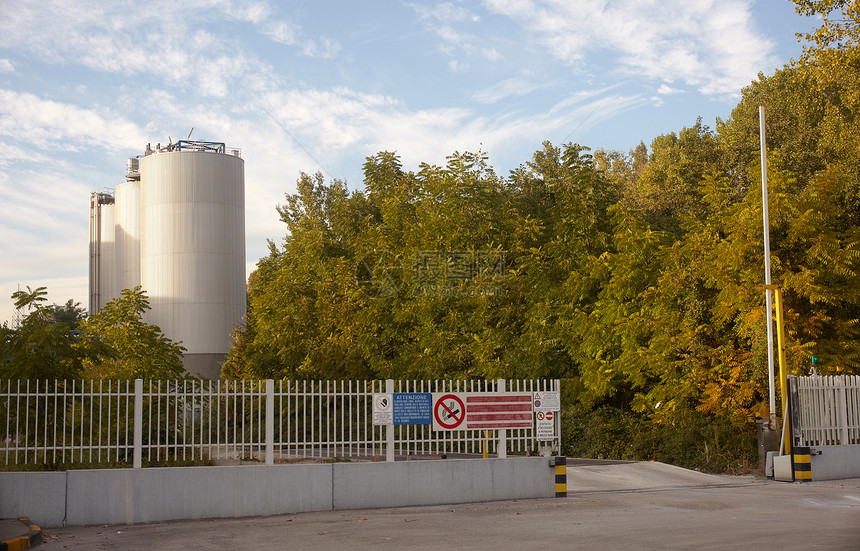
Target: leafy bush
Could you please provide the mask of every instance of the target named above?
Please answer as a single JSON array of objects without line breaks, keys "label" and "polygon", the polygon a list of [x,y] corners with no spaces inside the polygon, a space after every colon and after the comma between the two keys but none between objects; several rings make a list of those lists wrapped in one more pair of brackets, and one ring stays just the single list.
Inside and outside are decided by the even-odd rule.
[{"label": "leafy bush", "polygon": [[708,472],[742,474],[756,468],[757,462],[755,426],[738,426],[725,419],[688,411],[672,422],[657,422],[631,411],[609,406],[603,406],[592,410],[571,408],[562,413],[562,429],[563,453],[571,457],[624,460],[653,460]]}]

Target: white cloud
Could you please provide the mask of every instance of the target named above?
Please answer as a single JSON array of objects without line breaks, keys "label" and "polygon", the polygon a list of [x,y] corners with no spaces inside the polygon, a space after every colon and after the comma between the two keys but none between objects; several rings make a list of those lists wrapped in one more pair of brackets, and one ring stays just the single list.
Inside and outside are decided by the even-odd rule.
[{"label": "white cloud", "polygon": [[487,48],[482,50],[482,52],[487,59],[491,61],[497,61],[501,59],[501,55],[496,48]]},{"label": "white cloud", "polygon": [[79,144],[83,143],[95,148],[130,147],[144,142],[145,134],[141,128],[122,117],[114,114],[108,110],[99,111],[81,108],[74,105],[40,98],[32,94],[0,89],[0,134],[37,145],[40,149],[56,148],[71,150],[81,149]]},{"label": "white cloud", "polygon": [[339,42],[323,37],[318,40],[308,39],[302,37],[302,29],[297,25],[282,21],[275,22],[269,21],[260,26],[261,33],[277,42],[286,45],[299,47],[303,55],[316,58],[331,59],[336,57],[341,48]]},{"label": "white cloud", "polygon": [[279,22],[269,22],[262,26],[261,32],[273,40],[286,45],[296,45],[300,32],[300,28],[282,21]]},{"label": "white cloud", "polygon": [[[455,5],[449,2],[443,2],[431,7],[419,4],[408,4],[425,22],[426,28],[436,34],[442,41],[441,51],[451,56],[460,54],[471,55],[481,50],[489,59],[499,54],[495,50],[476,46],[480,40],[471,33],[458,30],[455,25],[464,23],[471,24],[480,22],[480,17],[459,5]],[[449,63],[449,70],[456,72],[465,66],[461,63]]]},{"label": "white cloud", "polygon": [[326,38],[321,38],[318,42],[313,40],[309,40],[305,42],[302,50],[304,54],[310,57],[326,59],[331,59],[335,58],[341,49],[341,45],[337,41]]},{"label": "white cloud", "polygon": [[684,93],[686,91],[679,89],[673,88],[664,83],[658,88],[657,92],[658,94],[667,95]]},{"label": "white cloud", "polygon": [[514,77],[505,80],[475,94],[474,99],[479,102],[487,104],[497,102],[505,98],[524,95],[541,88],[547,86],[547,84],[537,84],[533,79],[529,79],[522,77]]},{"label": "white cloud", "polygon": [[[222,82],[229,79],[236,80],[257,69],[253,61],[245,57],[231,41],[199,28],[202,18],[209,16],[209,12],[196,2],[170,3],[139,9],[120,3],[105,3],[82,9],[74,3],[57,1],[32,3],[10,11],[10,17],[0,20],[0,46],[12,49],[25,49],[42,60],[51,63],[65,63],[68,59],[95,71],[130,75],[144,74],[175,85],[192,85],[204,93],[216,95],[223,94]],[[216,59],[218,72],[212,78]]]},{"label": "white cloud", "polygon": [[465,21],[478,22],[481,18],[464,8],[462,5],[456,5],[450,2],[442,2],[431,7],[421,4],[409,4],[422,18],[435,20],[447,25],[453,23]]},{"label": "white cloud", "polygon": [[469,64],[458,60],[450,60],[448,63],[448,68],[451,73],[463,73],[469,69]]},{"label": "white cloud", "polygon": [[[62,0],[48,1],[24,5],[9,12],[9,17],[0,18],[0,47],[25,50],[48,63],[64,63],[70,59],[94,71],[148,76],[171,86],[185,86],[210,97],[225,98],[229,84],[243,85],[255,75],[272,74],[271,67],[260,59],[249,55],[233,35],[220,35],[203,29],[213,18],[212,7],[202,1],[169,2],[141,9],[130,3],[106,3],[81,9],[74,3]],[[302,37],[300,27],[291,23],[274,21],[271,16],[273,10],[268,4],[258,2],[245,7],[238,3],[219,2],[226,24],[242,21],[256,25],[261,33],[278,42],[295,47],[298,54],[321,58],[334,58],[341,48],[338,42],[323,37],[315,40]]]},{"label": "white cloud", "polygon": [[272,15],[273,9],[269,3],[265,2],[240,2],[236,4],[229,2],[223,2],[222,10],[229,16],[242,21],[247,21],[256,24],[260,24]]},{"label": "white cloud", "polygon": [[671,82],[678,80],[697,87],[705,94],[735,94],[755,77],[758,71],[771,65],[773,44],[756,33],[751,19],[749,2],[744,0],[727,0],[722,2],[675,0],[660,2],[644,2],[630,0],[608,3],[603,0],[582,0],[574,3],[564,0],[484,0],[489,9],[520,23],[559,60],[579,66],[587,59],[586,54],[607,51],[613,54],[630,73]]},{"label": "white cloud", "polygon": [[37,163],[49,163],[54,161],[48,154],[21,147],[10,142],[0,141],[0,170],[6,169],[14,163],[18,162]]},{"label": "white cloud", "polygon": [[14,64],[8,59],[4,58],[0,58],[0,73],[14,72]]}]

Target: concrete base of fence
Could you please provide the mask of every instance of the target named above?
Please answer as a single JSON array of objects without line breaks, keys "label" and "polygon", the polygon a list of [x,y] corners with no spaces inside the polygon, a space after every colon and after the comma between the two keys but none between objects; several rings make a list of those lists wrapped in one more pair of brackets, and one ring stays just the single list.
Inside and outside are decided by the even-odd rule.
[{"label": "concrete base of fence", "polygon": [[[7,519],[25,517],[30,518],[33,523],[43,527],[55,527],[63,525],[66,513],[66,486],[67,472],[1,472],[0,477],[0,518]],[[32,511],[32,517],[28,511]]]},{"label": "concrete base of fence", "polygon": [[[812,480],[816,481],[852,478],[860,478],[860,445],[837,445],[833,446],[811,446],[812,453],[811,458]],[[818,450],[822,453],[817,454]]]},{"label": "concrete base of fence", "polygon": [[332,486],[330,465],[283,465],[279,466],[251,466],[87,470],[68,471],[67,510],[66,525],[111,524],[131,524],[169,520],[274,515],[289,512],[302,512],[330,509]]},{"label": "concrete base of fence", "polygon": [[261,516],[325,510],[411,506],[530,498],[553,497],[555,490],[553,470],[548,468],[546,458],[525,458],[395,462],[391,463],[354,463],[91,470],[60,472],[24,472],[0,473],[0,519],[26,516],[42,527],[97,524],[128,524],[185,519]]},{"label": "concrete base of fence", "polygon": [[554,482],[552,469],[547,468],[547,458],[509,458],[505,459],[483,459],[428,461],[424,460],[386,463],[333,464],[333,482],[332,509],[349,509],[412,506],[548,497],[554,496]]}]

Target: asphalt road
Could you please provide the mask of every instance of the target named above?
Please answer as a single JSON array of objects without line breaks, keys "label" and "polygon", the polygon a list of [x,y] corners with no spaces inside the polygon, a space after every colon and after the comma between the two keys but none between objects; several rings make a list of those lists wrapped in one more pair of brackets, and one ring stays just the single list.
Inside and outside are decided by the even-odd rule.
[{"label": "asphalt road", "polygon": [[782,483],[739,476],[728,486],[688,487],[639,490],[572,492],[568,498],[512,501],[445,506],[305,513],[261,518],[201,520],[130,526],[94,526],[44,530],[44,550],[75,549],[157,549],[161,550],[238,549],[384,550],[389,549],[443,550],[452,549],[682,549],[758,549],[763,550],[860,549],[860,480],[801,483]]}]

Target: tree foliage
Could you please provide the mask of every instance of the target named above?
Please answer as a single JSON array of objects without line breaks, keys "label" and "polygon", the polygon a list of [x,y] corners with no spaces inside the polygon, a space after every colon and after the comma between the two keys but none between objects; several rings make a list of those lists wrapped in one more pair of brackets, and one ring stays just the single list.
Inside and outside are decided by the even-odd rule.
[{"label": "tree foliage", "polygon": [[546,143],[526,162],[503,178],[495,174],[484,153],[453,153],[443,166],[420,164],[417,171],[405,171],[396,152],[382,152],[365,160],[363,189],[350,191],[344,183],[302,173],[296,189],[277,210],[288,229],[282,244],[273,244],[249,281],[249,322],[237,332],[225,374],[266,377],[333,378],[566,377],[583,407],[622,407],[662,423],[711,415],[739,424],[766,413],[767,380],[762,209],[759,157],[758,104],[767,108],[772,266],[774,280],[784,288],[789,370],[805,374],[811,354],[818,355],[824,373],[860,372],[860,295],[856,157],[843,147],[851,110],[833,111],[834,94],[851,98],[850,82],[821,94],[823,51],[809,49],[803,62],[760,78],[745,89],[733,115],[712,130],[701,122],[642,144],[628,154]]},{"label": "tree foliage", "polygon": [[82,319],[83,309],[71,299],[62,306],[45,304],[47,292],[45,287],[32,288],[28,287],[26,291],[17,291],[12,295],[16,309],[27,312],[19,328],[11,328],[6,324],[0,327],[0,378],[13,379],[67,379],[80,377],[95,378],[175,378],[183,375],[182,346],[163,336],[159,327],[142,323],[141,316],[149,307],[145,293],[138,287],[132,290],[123,290],[122,296],[107,303],[98,314]]},{"label": "tree foliage", "polygon": [[156,379],[173,379],[181,376],[183,372],[182,355],[184,348],[163,335],[158,326],[144,323],[141,318],[150,305],[145,294],[138,285],[133,289],[122,290],[121,296],[110,301],[97,313],[89,317],[80,324],[80,337],[74,345],[82,354],[84,373],[89,378],[106,378],[129,379],[143,378]]},{"label": "tree foliage", "polygon": [[32,288],[28,286],[26,291],[16,291],[12,296],[16,310],[27,312],[18,328],[10,328],[5,322],[0,329],[0,377],[10,379],[28,379],[41,378],[56,379],[77,377],[82,372],[82,359],[75,345],[70,326],[63,321],[58,321],[52,308],[45,305],[47,291],[45,287]]},{"label": "tree foliage", "polygon": [[55,322],[63,323],[73,330],[77,328],[79,322],[83,321],[86,317],[87,313],[86,309],[81,306],[80,302],[69,299],[65,304],[61,305],[54,303],[44,308],[49,316],[51,316]]}]

